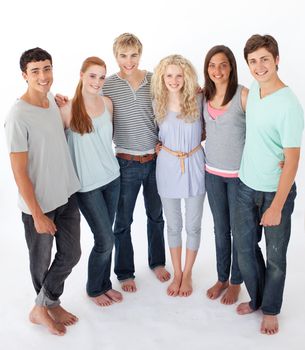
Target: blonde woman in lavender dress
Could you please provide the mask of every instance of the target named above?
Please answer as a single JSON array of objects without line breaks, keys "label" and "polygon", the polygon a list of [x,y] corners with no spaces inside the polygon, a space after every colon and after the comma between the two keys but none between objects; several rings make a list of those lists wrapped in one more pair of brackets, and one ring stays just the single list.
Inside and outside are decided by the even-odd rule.
[{"label": "blonde woman in lavender dress", "polygon": [[[192,292],[192,270],[200,243],[201,223],[205,193],[204,155],[201,145],[203,131],[201,114],[200,95],[197,99],[196,90],[198,85],[196,73],[190,62],[180,55],[171,55],[161,60],[154,73],[152,80],[152,93],[154,101],[156,120],[159,127],[159,139],[162,145],[157,160],[156,174],[158,191],[162,201],[167,224],[168,241],[174,272],[174,277],[167,290],[168,296],[189,296]],[[184,267],[182,268],[182,235],[183,222],[181,208],[182,198],[185,205],[185,228],[187,235]]]}]

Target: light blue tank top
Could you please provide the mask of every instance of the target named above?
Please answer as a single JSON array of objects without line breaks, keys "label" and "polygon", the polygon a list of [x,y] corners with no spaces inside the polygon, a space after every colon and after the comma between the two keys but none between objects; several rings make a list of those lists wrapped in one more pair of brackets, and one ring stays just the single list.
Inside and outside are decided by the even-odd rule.
[{"label": "light blue tank top", "polygon": [[96,189],[109,183],[120,176],[119,166],[113,151],[112,144],[113,127],[111,116],[105,105],[105,110],[102,115],[92,118],[93,130],[91,133],[86,133],[82,135],[69,129],[66,130],[67,141],[75,169],[81,184],[81,188],[79,192],[87,192]]}]

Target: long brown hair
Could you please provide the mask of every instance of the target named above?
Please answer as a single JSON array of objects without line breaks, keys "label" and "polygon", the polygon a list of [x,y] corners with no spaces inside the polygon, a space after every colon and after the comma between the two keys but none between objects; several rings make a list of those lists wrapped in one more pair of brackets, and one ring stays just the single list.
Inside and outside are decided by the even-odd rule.
[{"label": "long brown hair", "polygon": [[[72,105],[71,112],[72,116],[70,124],[71,131],[72,130],[79,133],[82,135],[85,133],[89,133],[93,131],[92,121],[86,110],[82,94],[82,90],[83,84],[81,78],[76,89],[75,94],[72,100]],[[93,56],[94,57],[88,57],[83,63],[81,69],[81,73],[85,73],[89,67],[93,65],[97,65],[106,68],[105,62],[101,59],[97,57]]]},{"label": "long brown hair", "polygon": [[204,95],[207,101],[212,99],[216,94],[216,87],[214,83],[209,76],[208,71],[209,64],[212,57],[218,53],[222,53],[226,56],[229,61],[231,69],[229,80],[227,88],[226,93],[223,100],[222,105],[223,106],[230,102],[236,92],[238,84],[237,67],[236,61],[233,52],[227,47],[223,45],[218,45],[211,48],[208,52],[205,58],[204,67],[204,76],[205,80]]}]

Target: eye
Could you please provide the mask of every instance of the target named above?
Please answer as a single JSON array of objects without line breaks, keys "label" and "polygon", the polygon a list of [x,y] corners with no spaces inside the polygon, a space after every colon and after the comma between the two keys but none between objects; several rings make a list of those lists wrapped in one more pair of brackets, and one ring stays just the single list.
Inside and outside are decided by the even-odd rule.
[{"label": "eye", "polygon": [[88,75],[91,77],[89,78],[95,78],[95,75],[93,74]]},{"label": "eye", "polygon": [[99,79],[102,81],[105,80],[105,76],[101,76]]}]

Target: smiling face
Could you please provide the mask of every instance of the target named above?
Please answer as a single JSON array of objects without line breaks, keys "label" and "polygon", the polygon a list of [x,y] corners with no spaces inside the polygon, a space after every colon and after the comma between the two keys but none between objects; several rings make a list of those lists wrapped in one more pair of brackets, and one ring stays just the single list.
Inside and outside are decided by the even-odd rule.
[{"label": "smiling face", "polygon": [[138,71],[138,68],[141,56],[137,47],[130,47],[128,48],[122,49],[118,49],[116,56],[116,59],[120,69],[120,72],[123,78],[127,76],[127,77],[132,75],[133,74]]},{"label": "smiling face", "polygon": [[229,80],[231,69],[230,63],[228,58],[227,57],[224,53],[220,52],[211,57],[211,58],[208,65],[208,72],[209,78],[213,81],[215,85],[220,84],[227,84]]},{"label": "smiling face", "polygon": [[53,82],[53,78],[52,67],[50,60],[46,60],[42,61],[34,62],[29,62],[26,67],[26,71],[22,73],[23,77],[28,83],[28,88],[34,92],[45,95],[48,93]]},{"label": "smiling face", "polygon": [[184,76],[183,71],[181,67],[177,65],[168,65],[166,68],[164,75],[164,81],[165,85],[169,92],[173,92],[174,93],[178,92],[183,88],[184,82]]},{"label": "smiling face", "polygon": [[272,54],[264,47],[253,52],[248,54],[247,58],[247,62],[249,66],[250,71],[252,75],[259,83],[263,83],[268,82],[276,77],[277,77],[277,66],[279,62],[279,57],[274,58]]},{"label": "smiling face", "polygon": [[101,90],[104,84],[106,75],[106,69],[104,66],[96,65],[92,65],[83,73],[84,72],[79,73],[82,80],[83,86],[83,91],[85,91],[92,94],[98,94]]}]

